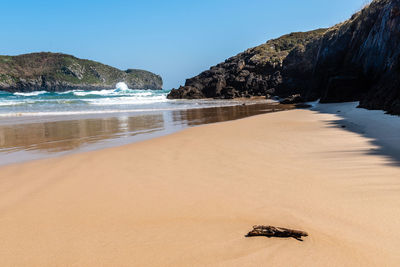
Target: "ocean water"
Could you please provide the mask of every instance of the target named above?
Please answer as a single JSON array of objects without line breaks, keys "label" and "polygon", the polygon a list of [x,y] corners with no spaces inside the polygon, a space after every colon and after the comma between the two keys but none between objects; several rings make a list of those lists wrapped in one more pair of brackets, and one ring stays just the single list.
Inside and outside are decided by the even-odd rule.
[{"label": "ocean water", "polygon": [[0,125],[5,118],[15,117],[11,120],[14,122],[16,117],[66,116],[72,115],[95,114],[128,113],[186,109],[222,106],[229,106],[238,104],[238,102],[232,101],[200,100],[196,101],[190,100],[167,100],[168,90],[134,90],[130,89],[123,83],[119,83],[114,90],[85,91],[81,90],[77,90],[62,92],[51,92],[41,91],[26,93],[13,93],[0,91]]},{"label": "ocean water", "polygon": [[77,90],[58,93],[44,91],[28,93],[18,93],[0,92],[0,165],[3,165],[79,152],[89,151],[127,144],[172,133],[188,127],[243,118],[268,112],[280,111],[288,108],[264,99],[236,100],[167,100],[168,90],[130,90],[125,84],[119,83],[114,90],[87,91]]}]

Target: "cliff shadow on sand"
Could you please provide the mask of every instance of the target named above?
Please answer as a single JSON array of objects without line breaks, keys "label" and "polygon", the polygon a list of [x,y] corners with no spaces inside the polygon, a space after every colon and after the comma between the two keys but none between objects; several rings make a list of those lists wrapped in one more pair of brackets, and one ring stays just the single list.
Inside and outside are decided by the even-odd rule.
[{"label": "cliff shadow on sand", "polygon": [[334,127],[349,131],[360,135],[368,139],[369,143],[375,147],[362,152],[371,155],[380,155],[386,158],[388,165],[400,167],[400,117],[398,116],[386,114],[382,111],[378,110],[368,110],[361,108],[357,108],[359,102],[348,102],[344,103],[324,104],[316,104],[310,109],[323,114],[333,114],[338,118],[327,122],[328,127]]}]

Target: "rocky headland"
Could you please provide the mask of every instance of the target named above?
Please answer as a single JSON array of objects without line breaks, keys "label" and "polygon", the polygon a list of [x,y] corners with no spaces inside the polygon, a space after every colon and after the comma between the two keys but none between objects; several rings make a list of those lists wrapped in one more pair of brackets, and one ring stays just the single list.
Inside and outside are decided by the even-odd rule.
[{"label": "rocky headland", "polygon": [[113,89],[118,82],[124,82],[132,89],[162,89],[162,78],[158,75],[143,70],[129,69],[125,71],[90,60],[80,59],[73,56],[59,53],[49,53],[34,53],[15,56],[0,56],[0,90],[12,92],[50,91],[57,92],[77,89],[86,90]]},{"label": "rocky headland", "polygon": [[185,86],[172,90],[168,97],[172,99],[221,98],[230,99],[240,97],[263,96],[270,98],[277,96],[285,99],[284,103],[292,103],[319,100],[324,103],[333,102],[360,101],[360,107],[371,109],[381,109],[393,114],[400,114],[400,0],[375,0],[344,22],[327,29],[320,29],[308,32],[292,33],[267,42],[257,47],[249,49],[217,65],[186,81]]}]

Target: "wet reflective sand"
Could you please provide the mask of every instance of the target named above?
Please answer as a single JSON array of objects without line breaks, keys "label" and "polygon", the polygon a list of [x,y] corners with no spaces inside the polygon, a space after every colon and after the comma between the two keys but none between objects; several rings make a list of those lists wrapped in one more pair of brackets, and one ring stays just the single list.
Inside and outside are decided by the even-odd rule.
[{"label": "wet reflective sand", "polygon": [[159,136],[172,133],[187,127],[210,123],[220,122],[238,119],[260,114],[279,111],[293,108],[289,106],[272,104],[256,104],[254,105],[242,105],[238,106],[183,110],[163,111],[145,114],[114,114],[104,118],[76,118],[68,120],[54,121],[38,121],[30,123],[10,124],[0,126],[0,165],[7,164],[76,152],[93,150],[126,144]]}]

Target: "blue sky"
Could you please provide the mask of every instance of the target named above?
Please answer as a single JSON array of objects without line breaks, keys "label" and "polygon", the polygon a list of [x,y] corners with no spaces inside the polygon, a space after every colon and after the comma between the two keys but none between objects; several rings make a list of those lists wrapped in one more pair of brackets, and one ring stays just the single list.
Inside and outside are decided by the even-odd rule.
[{"label": "blue sky", "polygon": [[140,68],[152,71],[163,76],[165,88],[169,89],[184,83],[185,79],[193,76],[215,64],[246,49],[263,43],[269,39],[294,31],[302,31],[331,26],[348,18],[364,4],[365,0],[246,0],[204,0],[200,1],[180,0],[158,1],[154,0],[128,1],[119,0],[109,1],[27,1],[9,1],[1,0],[0,33],[0,54],[13,55],[32,52],[47,51],[69,53],[81,58],[91,59],[123,69],[132,68]]}]

